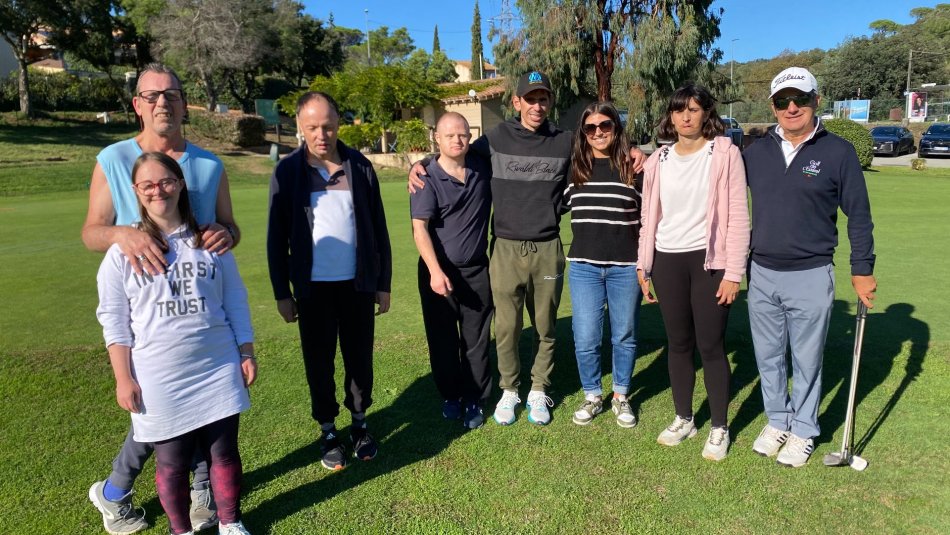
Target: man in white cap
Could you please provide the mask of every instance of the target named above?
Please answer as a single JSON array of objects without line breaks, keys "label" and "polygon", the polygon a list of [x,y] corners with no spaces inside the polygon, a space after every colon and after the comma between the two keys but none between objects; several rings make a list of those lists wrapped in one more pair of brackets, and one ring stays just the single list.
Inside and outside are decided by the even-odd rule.
[{"label": "man in white cap", "polygon": [[[795,467],[804,466],[813,451],[813,438],[820,434],[817,417],[821,393],[822,358],[835,294],[833,255],[838,242],[836,221],[839,207],[847,217],[852,283],[858,297],[870,308],[877,287],[873,272],[875,258],[870,205],[863,173],[853,144],[825,130],[815,113],[820,101],[817,81],[808,70],[794,66],[783,71],[771,81],[771,108],[779,124],[743,153],[752,201],[752,228],[748,298],[751,330],[768,423],[753,444],[753,451],[767,457],[776,456],[779,464]],[[789,395],[786,347],[790,348],[794,383]]]}]

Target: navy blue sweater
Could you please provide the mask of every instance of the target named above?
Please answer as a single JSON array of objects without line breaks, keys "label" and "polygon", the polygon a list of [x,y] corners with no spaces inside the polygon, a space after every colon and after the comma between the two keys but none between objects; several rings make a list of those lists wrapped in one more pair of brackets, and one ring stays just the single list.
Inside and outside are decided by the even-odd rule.
[{"label": "navy blue sweater", "polygon": [[754,143],[743,153],[752,206],[751,259],[762,267],[778,271],[799,271],[831,264],[838,241],[836,221],[839,207],[848,218],[847,229],[851,247],[851,275],[872,275],[875,260],[870,205],[863,172],[853,146],[847,141],[827,131],[820,125],[812,140],[805,141],[791,163],[786,167],[780,137],[772,127],[765,136]]},{"label": "navy blue sweater", "polygon": [[[291,284],[294,298],[306,298],[309,294],[313,256],[312,226],[306,210],[310,205],[310,185],[307,167],[307,149],[304,144],[279,162],[270,180],[270,205],[267,234],[267,250],[270,276],[275,298],[279,300],[291,297]],[[337,146],[343,169],[349,181],[353,197],[356,228],[356,273],[354,285],[357,292],[389,292],[391,287],[392,269],[390,242],[377,177],[369,160],[360,153],[338,142]]]}]

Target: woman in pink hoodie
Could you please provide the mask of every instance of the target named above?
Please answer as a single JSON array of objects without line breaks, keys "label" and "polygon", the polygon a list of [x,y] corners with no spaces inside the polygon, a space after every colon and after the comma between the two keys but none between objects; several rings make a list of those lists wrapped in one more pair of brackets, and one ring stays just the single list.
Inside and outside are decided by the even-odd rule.
[{"label": "woman in pink hoodie", "polygon": [[[740,281],[745,273],[750,234],[745,173],[739,149],[723,136],[724,128],[715,108],[715,100],[705,87],[689,84],[678,89],[672,96],[659,127],[659,136],[676,141],[656,151],[646,163],[643,188],[637,271],[639,283],[647,302],[659,302],[668,339],[668,363],[676,417],[658,437],[659,444],[673,446],[698,434],[693,419],[692,400],[695,383],[694,350],[698,348],[703,364],[705,384],[711,412],[711,429],[703,451],[703,457],[718,461],[726,456],[730,442],[726,417],[729,398],[730,366],[725,354],[724,337],[730,306],[738,295]],[[657,297],[651,291],[651,281]]]}]

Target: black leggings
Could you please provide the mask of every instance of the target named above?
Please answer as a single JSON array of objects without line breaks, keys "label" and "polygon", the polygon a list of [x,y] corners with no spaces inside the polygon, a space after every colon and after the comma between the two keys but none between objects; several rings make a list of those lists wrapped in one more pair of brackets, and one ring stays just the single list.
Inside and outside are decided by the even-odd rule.
[{"label": "black leggings", "polygon": [[656,252],[652,274],[652,278],[668,339],[668,364],[675,410],[678,416],[686,418],[693,416],[692,401],[695,384],[694,349],[698,349],[703,363],[705,385],[709,402],[713,427],[726,426],[729,395],[730,367],[725,355],[724,338],[730,306],[718,306],[716,295],[724,274],[722,270],[705,270],[703,266],[705,259],[705,249],[682,253],[670,253]]},{"label": "black leggings", "polygon": [[154,443],[156,466],[156,485],[161,503],[169,519],[169,523],[173,533],[184,533],[191,530],[190,516],[189,473],[195,450],[200,448],[209,462],[210,479],[220,523],[230,524],[240,520],[240,490],[242,474],[242,467],[238,446],[239,415],[233,415],[171,439]]}]

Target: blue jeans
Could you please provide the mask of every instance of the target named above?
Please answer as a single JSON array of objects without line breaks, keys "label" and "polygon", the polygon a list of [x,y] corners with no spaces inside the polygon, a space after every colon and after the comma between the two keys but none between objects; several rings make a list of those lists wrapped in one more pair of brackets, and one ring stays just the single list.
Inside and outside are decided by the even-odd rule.
[{"label": "blue jeans", "polygon": [[601,372],[601,346],[605,304],[608,311],[611,331],[613,388],[614,393],[625,395],[629,393],[636,355],[636,329],[642,293],[636,279],[636,265],[620,266],[591,264],[582,262],[571,262],[569,272],[570,293],[572,301],[573,327],[575,351],[581,383],[586,395],[602,395]]}]

